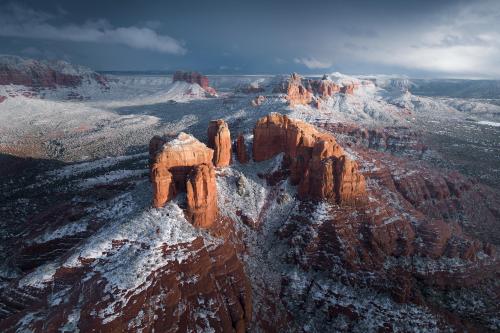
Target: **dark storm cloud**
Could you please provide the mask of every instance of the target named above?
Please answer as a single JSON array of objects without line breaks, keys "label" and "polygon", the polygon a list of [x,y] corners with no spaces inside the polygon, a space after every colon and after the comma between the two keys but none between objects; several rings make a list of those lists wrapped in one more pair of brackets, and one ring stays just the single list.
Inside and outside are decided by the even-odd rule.
[{"label": "dark storm cloud", "polygon": [[180,42],[167,35],[162,35],[147,27],[138,27],[134,26],[124,27],[113,27],[106,19],[87,20],[82,24],[76,24],[72,23],[56,25],[51,23],[56,17],[66,15],[66,11],[60,8],[57,14],[54,14],[30,8],[15,3],[11,3],[0,8],[0,20],[2,28],[0,30],[0,36],[39,39],[55,40],[75,42],[86,42],[118,44],[122,44],[133,48],[144,49],[165,53],[180,54],[186,53]]},{"label": "dark storm cloud", "polygon": [[338,70],[353,73],[396,73],[414,75],[443,76],[500,76],[500,35],[500,3],[496,1],[383,1],[263,1],[136,1],[132,0],[112,1],[84,1],[28,0],[21,3],[3,4],[0,9],[0,52],[38,56],[57,55],[100,69],[160,69],[193,68],[208,72],[283,73],[295,70],[301,72],[318,73]]}]

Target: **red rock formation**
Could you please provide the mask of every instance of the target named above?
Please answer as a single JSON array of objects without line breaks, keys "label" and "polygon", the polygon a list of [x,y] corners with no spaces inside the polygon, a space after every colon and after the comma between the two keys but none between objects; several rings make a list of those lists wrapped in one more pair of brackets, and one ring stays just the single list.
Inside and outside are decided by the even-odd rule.
[{"label": "red rock formation", "polygon": [[253,157],[255,161],[261,161],[269,159],[279,153],[285,153],[285,162],[289,165],[291,183],[299,185],[299,194],[302,198],[325,199],[334,199],[337,203],[354,204],[365,202],[366,196],[364,177],[359,173],[357,164],[348,158],[333,136],[319,131],[311,125],[297,120],[293,120],[280,114],[273,113],[258,120],[254,130]]},{"label": "red rock formation", "polygon": [[215,89],[209,86],[209,81],[208,77],[201,74],[197,72],[192,72],[176,71],[173,76],[173,82],[180,81],[181,81],[193,84],[197,84],[201,86],[206,92],[212,95],[215,95],[216,93]]},{"label": "red rock formation", "polygon": [[307,90],[302,84],[302,79],[297,73],[293,73],[290,77],[288,83],[286,91],[287,95],[287,99],[290,105],[290,106],[299,105],[305,105],[309,104],[312,100],[312,93]]},{"label": "red rock formation", "polygon": [[202,164],[193,168],[187,180],[186,190],[187,194],[187,214],[188,218],[194,226],[205,228],[211,227],[217,216],[217,194],[215,172],[214,168],[210,165]]},{"label": "red rock formation", "polygon": [[8,97],[0,95],[0,103],[4,102],[7,98]]},{"label": "red rock formation", "polygon": [[341,87],[334,82],[328,79],[325,74],[325,76],[320,80],[313,80],[309,82],[310,88],[311,86],[311,91],[316,95],[322,98],[332,97],[335,93],[338,93],[341,89]]},{"label": "red rock formation", "polygon": [[214,120],[209,123],[208,132],[208,146],[214,150],[213,163],[216,167],[224,167],[229,165],[231,161],[231,141],[229,128],[227,124],[224,120],[220,119],[218,120]]},{"label": "red rock formation", "polygon": [[153,206],[158,208],[163,206],[175,196],[177,192],[186,190],[188,203],[187,212],[188,219],[195,225],[199,227],[208,228],[214,224],[217,213],[215,173],[212,166],[213,150],[209,148],[188,134],[181,133],[175,138],[163,138],[156,136],[152,138],[149,145],[150,163],[150,176],[153,186]]},{"label": "red rock formation", "polygon": [[294,72],[290,77],[282,82],[273,89],[273,92],[278,93],[286,93],[288,102],[291,106],[298,105],[307,105],[312,102],[316,108],[320,108],[320,100],[328,98],[339,92],[346,94],[353,94],[358,85],[357,83],[347,83],[342,86],[328,79],[326,75],[320,80],[304,79]]},{"label": "red rock formation", "polygon": [[399,155],[404,153],[413,156],[419,156],[424,153],[429,148],[422,142],[419,131],[412,130],[408,127],[400,126],[367,129],[356,124],[336,123],[318,123],[317,126],[331,132],[337,136],[344,138],[347,144],[361,145],[365,147],[382,151],[388,151]]},{"label": "red rock formation", "polygon": [[239,133],[236,144],[236,153],[238,161],[243,164],[247,163],[249,160],[249,158],[245,142],[245,138],[244,138],[243,134]]},{"label": "red rock formation", "polygon": [[346,94],[354,94],[354,91],[357,87],[357,85],[353,83],[344,85],[340,88],[340,92]]},{"label": "red rock formation", "polygon": [[160,164],[154,164],[151,171],[151,176],[153,188],[153,207],[162,207],[167,202],[171,200],[175,195],[175,185],[173,177],[171,172],[167,168],[163,168]]},{"label": "red rock formation", "polygon": [[[164,244],[158,249],[166,258],[182,253],[183,260],[170,260],[163,266],[151,271],[146,283],[139,288],[129,290],[130,298],[129,302],[115,301],[120,298],[119,291],[106,289],[106,281],[91,266],[98,260],[82,258],[83,267],[73,268],[59,267],[51,285],[39,290],[29,290],[20,288],[17,280],[0,292],[1,310],[9,310],[0,317],[0,332],[18,332],[21,321],[28,331],[37,333],[48,332],[56,332],[68,323],[73,323],[71,331],[92,332],[128,332],[133,331],[162,332],[169,331],[184,332],[207,331],[244,333],[252,321],[252,290],[243,265],[238,257],[235,247],[228,241],[223,239],[213,246],[205,246],[203,237],[199,237],[190,242],[173,245]],[[110,262],[118,260],[111,256],[121,249],[126,252],[127,240],[116,241],[115,248],[105,253],[100,260]],[[51,306],[54,293],[65,295],[64,302]],[[71,315],[75,308],[79,310],[77,318]],[[108,305],[113,311],[107,314],[104,310]],[[137,255],[146,250],[138,247],[136,251]],[[37,312],[41,316],[27,316],[32,312]],[[206,312],[211,314],[206,317],[199,315]],[[105,312],[106,319],[98,315]]]}]

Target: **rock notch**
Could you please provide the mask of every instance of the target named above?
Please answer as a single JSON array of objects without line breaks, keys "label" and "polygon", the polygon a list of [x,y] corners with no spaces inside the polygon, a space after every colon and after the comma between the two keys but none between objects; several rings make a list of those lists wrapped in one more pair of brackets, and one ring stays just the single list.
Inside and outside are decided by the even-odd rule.
[{"label": "rock notch", "polygon": [[150,177],[153,188],[153,207],[159,208],[175,197],[177,193],[186,191],[187,197],[187,205],[186,214],[189,221],[195,226],[207,228],[214,224],[217,213],[217,194],[215,178],[215,173],[212,162],[214,151],[190,135],[182,132],[174,138],[156,136],[151,139],[149,145],[150,167]]},{"label": "rock notch", "polygon": [[339,204],[356,205],[366,201],[366,190],[365,179],[360,173],[356,162],[350,159],[332,135],[320,132],[313,126],[304,122],[292,119],[277,113],[273,113],[258,120],[254,129],[253,157],[256,162],[266,160],[280,153],[285,153],[284,166],[290,169],[290,179],[292,184],[299,185],[299,196],[303,198],[318,199],[316,200],[329,199]]},{"label": "rock notch", "polygon": [[213,163],[216,167],[224,167],[229,165],[231,161],[231,141],[229,128],[227,124],[224,120],[220,119],[210,121],[207,133],[208,137],[208,146],[214,150]]},{"label": "rock notch", "polygon": [[240,133],[236,141],[236,155],[239,162],[243,164],[248,163],[249,159],[248,153],[245,141],[244,135]]}]

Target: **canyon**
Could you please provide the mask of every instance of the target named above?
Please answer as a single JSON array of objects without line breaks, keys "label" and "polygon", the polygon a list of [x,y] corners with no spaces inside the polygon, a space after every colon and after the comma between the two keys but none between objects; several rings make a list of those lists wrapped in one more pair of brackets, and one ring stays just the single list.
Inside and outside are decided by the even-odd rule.
[{"label": "canyon", "polygon": [[[13,126],[25,117],[29,121],[18,136],[0,126],[2,136],[1,177],[2,257],[0,293],[0,331],[97,331],[330,332],[498,331],[498,301],[500,195],[496,187],[448,163],[447,152],[459,145],[464,158],[474,159],[475,171],[489,172],[494,181],[494,168],[488,168],[478,152],[494,162],[496,131],[463,119],[452,106],[436,99],[411,95],[406,82],[350,77],[334,73],[323,77],[232,77],[210,76],[210,83],[200,74],[179,74],[172,76],[109,76],[109,90],[96,89],[90,99],[67,99],[69,91],[86,97],[82,86],[41,89],[22,88],[33,95],[14,94],[1,103],[0,117]],[[442,134],[451,115],[458,119],[453,128],[466,133],[444,149],[429,139],[428,124]],[[209,86],[217,88],[220,96],[206,94]],[[35,133],[47,133],[42,144]],[[18,88],[0,86],[5,91]]]}]

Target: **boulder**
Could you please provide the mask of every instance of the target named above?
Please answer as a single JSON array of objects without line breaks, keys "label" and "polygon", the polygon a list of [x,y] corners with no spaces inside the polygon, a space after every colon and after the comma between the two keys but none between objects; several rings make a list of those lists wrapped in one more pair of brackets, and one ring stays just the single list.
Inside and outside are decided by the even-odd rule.
[{"label": "boulder", "polygon": [[220,119],[211,121],[208,128],[208,146],[214,150],[213,163],[216,167],[224,167],[229,165],[231,161],[231,141],[229,128],[227,124],[224,120]]}]

